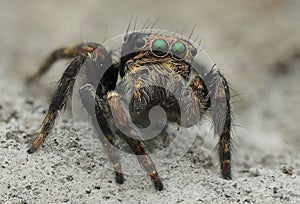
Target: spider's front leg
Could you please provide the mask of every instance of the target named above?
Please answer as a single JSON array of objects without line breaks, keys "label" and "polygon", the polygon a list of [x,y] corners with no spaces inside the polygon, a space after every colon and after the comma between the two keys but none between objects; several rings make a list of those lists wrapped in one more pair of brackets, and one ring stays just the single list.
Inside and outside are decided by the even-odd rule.
[{"label": "spider's front leg", "polygon": [[160,191],[163,190],[163,185],[156,169],[154,163],[150,157],[148,156],[145,148],[145,144],[141,141],[141,137],[140,133],[136,129],[134,123],[132,122],[128,107],[126,105],[122,99],[120,94],[115,91],[111,91],[113,92],[108,93],[107,99],[111,112],[115,119],[114,121],[116,126],[124,135],[123,135],[126,142],[137,157],[140,163],[151,178],[154,183],[156,189]]},{"label": "spider's front leg", "polygon": [[39,78],[49,70],[52,64],[61,59],[70,59],[78,56],[82,54],[94,51],[96,48],[100,46],[99,44],[95,43],[83,43],[77,45],[65,47],[60,48],[53,51],[44,61],[36,72],[27,78],[27,83],[30,83]]},{"label": "spider's front leg", "polygon": [[219,154],[221,172],[224,179],[232,179],[231,168],[231,125],[232,121],[231,117],[230,94],[229,86],[224,76],[217,70],[212,69],[206,76],[204,80],[210,85],[210,97],[212,105],[213,113],[213,118],[215,134],[219,136]]},{"label": "spider's front leg", "polygon": [[[85,84],[80,90],[80,96],[83,104],[85,108],[91,117],[94,128],[99,136],[105,150],[112,164],[116,174],[116,182],[120,184],[124,183],[124,178],[121,165],[119,153],[114,145],[114,136],[112,132],[109,127],[108,121],[110,120],[110,113],[107,101],[104,99],[99,97],[96,93],[95,88],[90,84]],[[99,86],[103,86],[100,83]],[[99,128],[100,125],[100,130]]]},{"label": "spider's front leg", "polygon": [[[156,172],[154,164],[151,159],[146,153],[144,144],[140,141],[138,139],[140,136],[136,130],[132,122],[127,108],[121,99],[120,95],[117,92],[113,91],[109,93],[102,98],[97,95],[95,90],[93,86],[88,84],[81,88],[80,93],[81,98],[85,108],[91,116],[93,124],[95,128],[99,135],[104,147],[106,150],[116,173],[116,179],[119,184],[124,182],[119,155],[115,147],[113,146],[114,138],[113,134],[110,128],[113,125],[120,129],[123,134],[125,140],[134,153],[138,156],[139,161],[146,171],[150,176],[154,182],[156,189],[161,190],[163,189],[163,185],[161,182],[157,172]],[[114,124],[108,124],[110,120]],[[116,117],[115,119],[113,115]]]},{"label": "spider's front leg", "polygon": [[[211,105],[213,110],[213,120],[214,124],[215,134],[219,136],[219,155],[221,171],[223,178],[228,179],[232,179],[231,170],[231,152],[230,141],[231,137],[230,135],[231,125],[230,98],[230,94],[228,85],[226,80],[222,74],[217,70],[212,69],[206,76],[203,80],[200,76],[195,76],[191,82],[189,87],[191,88],[193,93],[192,98],[192,110],[189,110],[190,115],[196,115],[197,112],[204,113]],[[197,104],[201,104],[199,109]]]}]

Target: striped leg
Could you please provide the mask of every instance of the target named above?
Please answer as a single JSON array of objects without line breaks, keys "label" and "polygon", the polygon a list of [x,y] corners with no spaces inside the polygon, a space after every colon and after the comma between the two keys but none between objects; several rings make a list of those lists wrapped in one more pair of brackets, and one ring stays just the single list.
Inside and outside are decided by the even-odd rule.
[{"label": "striped leg", "polygon": [[140,163],[151,178],[154,183],[156,189],[160,191],[163,190],[163,185],[156,169],[154,163],[151,159],[147,154],[144,143],[138,139],[141,139],[141,136],[136,129],[131,119],[128,109],[122,100],[120,95],[117,92],[113,91],[109,93],[107,98],[111,113],[115,118],[114,122],[117,128],[124,134],[124,138],[126,142],[137,157]]},{"label": "striped leg", "polygon": [[[105,116],[109,114],[108,110],[109,110],[107,103],[104,103],[104,100],[97,95],[95,90],[93,86],[89,84],[83,86],[80,90],[80,94],[82,102],[85,108],[91,117],[91,119],[96,131],[99,136],[105,150],[112,164],[116,174],[116,182],[120,184],[124,183],[124,178],[121,167],[120,156],[117,149],[114,146],[114,139],[113,134],[109,128],[109,126],[107,123],[107,118]],[[100,130],[99,128],[100,125]]]},{"label": "striped leg", "polygon": [[83,66],[87,62],[94,62],[89,69],[99,69],[103,68],[98,66],[101,64],[104,64],[111,59],[104,47],[100,46],[93,53],[87,54],[83,54],[75,58],[71,63],[66,69],[61,78],[57,89],[52,99],[52,101],[49,107],[48,112],[43,121],[41,130],[38,136],[34,141],[30,148],[28,149],[27,153],[34,153],[43,142],[48,135],[51,131],[53,127],[54,123],[59,111],[65,107],[69,94],[72,92],[75,80],[77,75],[79,71]]},{"label": "striped leg", "polygon": [[219,136],[219,154],[221,172],[224,179],[232,179],[231,168],[231,122],[232,124],[231,117],[230,94],[229,86],[226,80],[222,74],[218,71],[212,71],[207,75],[206,80],[212,81],[211,99],[213,111],[213,117],[215,133]]},{"label": "striped leg", "polygon": [[94,43],[84,43],[78,45],[60,48],[52,52],[44,61],[36,72],[29,77],[27,79],[27,83],[30,83],[39,78],[50,69],[51,65],[57,61],[61,59],[70,59],[78,56],[82,54],[94,51],[99,45],[100,44]]},{"label": "striped leg", "polygon": [[59,111],[64,107],[67,101],[67,97],[70,91],[72,90],[76,75],[82,66],[82,65],[87,58],[87,55],[83,55],[79,57],[78,57],[71,62],[71,63],[67,68],[62,76],[57,89],[52,99],[52,101],[48,110],[48,112],[43,121],[41,130],[38,136],[34,141],[30,148],[27,151],[29,154],[34,153],[43,142],[47,136],[51,131],[53,127],[54,123]]}]

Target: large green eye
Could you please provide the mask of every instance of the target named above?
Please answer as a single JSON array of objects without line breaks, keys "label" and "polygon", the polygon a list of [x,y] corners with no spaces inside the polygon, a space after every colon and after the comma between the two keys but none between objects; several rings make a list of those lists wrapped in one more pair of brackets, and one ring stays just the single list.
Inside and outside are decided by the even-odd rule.
[{"label": "large green eye", "polygon": [[173,44],[171,50],[173,56],[179,59],[181,59],[185,57],[187,51],[186,47],[182,42],[178,41],[174,43]]},{"label": "large green eye", "polygon": [[153,41],[151,48],[153,53],[158,56],[164,56],[168,51],[168,44],[165,40],[161,39],[157,39]]}]

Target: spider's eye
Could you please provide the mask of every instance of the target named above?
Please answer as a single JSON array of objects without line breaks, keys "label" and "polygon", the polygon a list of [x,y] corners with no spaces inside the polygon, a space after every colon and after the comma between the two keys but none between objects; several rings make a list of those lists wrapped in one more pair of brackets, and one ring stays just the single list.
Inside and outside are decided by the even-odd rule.
[{"label": "spider's eye", "polygon": [[151,49],[154,54],[158,56],[163,56],[167,53],[169,48],[168,49],[168,44],[165,40],[161,39],[157,39],[155,40],[154,40],[152,44]]},{"label": "spider's eye", "polygon": [[191,54],[194,58],[195,57],[197,53],[197,49],[193,47],[191,50]]},{"label": "spider's eye", "polygon": [[144,46],[145,44],[145,40],[142,38],[137,38],[136,40],[136,44],[135,42],[137,48],[140,48]]},{"label": "spider's eye", "polygon": [[172,55],[176,58],[180,59],[184,58],[187,52],[186,46],[182,43],[183,42],[178,41],[174,43],[173,44],[171,49]]}]

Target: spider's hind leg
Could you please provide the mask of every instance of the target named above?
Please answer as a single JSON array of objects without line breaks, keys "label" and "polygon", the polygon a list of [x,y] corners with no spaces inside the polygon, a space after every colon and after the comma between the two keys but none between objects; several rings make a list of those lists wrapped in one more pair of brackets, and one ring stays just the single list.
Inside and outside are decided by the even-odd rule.
[{"label": "spider's hind leg", "polygon": [[77,45],[65,47],[60,48],[55,50],[46,58],[37,71],[27,78],[27,83],[30,83],[39,78],[48,71],[53,64],[57,61],[61,59],[70,59],[78,56],[82,54],[94,51],[99,45],[100,44],[94,43],[83,43]]},{"label": "spider's hind leg", "polygon": [[[109,54],[103,46],[99,46],[94,52],[89,54],[85,53],[75,58],[66,69],[63,74],[59,82],[58,86],[52,99],[51,103],[49,107],[48,112],[43,121],[41,130],[37,138],[36,138],[27,152],[31,154],[35,152],[41,145],[52,130],[55,121],[59,111],[63,109],[67,103],[68,97],[72,91],[78,73],[85,64],[86,66],[88,62],[98,62],[92,64],[93,70],[97,69],[98,71],[102,69],[105,64],[110,62],[111,59]],[[90,76],[86,76],[87,78]]]}]

